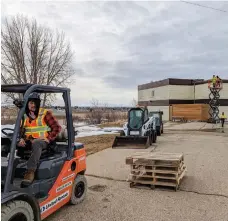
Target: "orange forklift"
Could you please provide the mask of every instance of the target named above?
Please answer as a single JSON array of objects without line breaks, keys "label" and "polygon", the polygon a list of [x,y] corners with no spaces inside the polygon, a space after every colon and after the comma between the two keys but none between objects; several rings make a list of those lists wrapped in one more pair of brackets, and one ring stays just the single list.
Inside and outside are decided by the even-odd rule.
[{"label": "orange forklift", "polygon": [[[14,101],[14,103],[19,109],[14,129],[10,128],[4,128],[0,131],[6,136],[1,136],[1,174],[1,221],[41,221],[59,209],[66,204],[77,204],[83,201],[86,195],[87,189],[87,182],[85,177],[86,165],[86,152],[83,144],[74,142],[75,132],[73,126],[72,113],[70,95],[70,89],[66,88],[43,85],[27,84],[17,84],[13,85],[1,85],[1,91],[5,93],[17,93],[22,94],[23,99]],[[35,179],[31,185],[22,185],[23,175],[26,170],[27,161],[31,153],[31,150],[22,151],[18,151],[20,147],[17,146],[17,143],[20,138],[20,127],[24,114],[29,95],[34,92],[41,93],[61,93],[65,104],[65,108],[67,125],[67,136],[60,136],[55,142],[51,144],[42,153],[38,167],[35,174]]]}]

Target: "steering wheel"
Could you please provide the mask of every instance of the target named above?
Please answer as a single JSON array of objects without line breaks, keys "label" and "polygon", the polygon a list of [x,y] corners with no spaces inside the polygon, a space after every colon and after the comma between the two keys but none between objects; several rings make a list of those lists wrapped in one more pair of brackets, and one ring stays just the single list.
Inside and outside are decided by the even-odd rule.
[{"label": "steering wheel", "polygon": [[5,130],[13,131],[14,133],[14,129],[10,128],[3,128],[1,131],[4,135],[9,136],[12,134],[10,133],[6,133]]}]

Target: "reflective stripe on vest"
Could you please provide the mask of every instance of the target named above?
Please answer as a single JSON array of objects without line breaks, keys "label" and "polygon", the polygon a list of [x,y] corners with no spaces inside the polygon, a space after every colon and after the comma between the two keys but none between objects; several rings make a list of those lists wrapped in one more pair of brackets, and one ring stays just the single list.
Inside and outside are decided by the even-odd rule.
[{"label": "reflective stripe on vest", "polygon": [[39,133],[42,132],[51,131],[49,127],[47,126],[39,126],[37,127],[26,127],[26,132],[24,133],[37,133],[35,132]]},{"label": "reflective stripe on vest", "polygon": [[221,115],[221,118],[226,118],[226,116],[225,115]]},{"label": "reflective stripe on vest", "polygon": [[[35,138],[41,137],[45,137],[45,134],[47,137],[47,132],[52,130],[51,129],[45,122],[43,126],[43,118],[45,117],[47,110],[40,108],[38,115],[38,116],[34,121],[33,119],[31,125],[29,125],[28,120],[28,116],[25,120],[24,125],[25,130],[25,134],[27,137],[31,136]],[[35,122],[35,126],[33,126],[34,124]]]}]

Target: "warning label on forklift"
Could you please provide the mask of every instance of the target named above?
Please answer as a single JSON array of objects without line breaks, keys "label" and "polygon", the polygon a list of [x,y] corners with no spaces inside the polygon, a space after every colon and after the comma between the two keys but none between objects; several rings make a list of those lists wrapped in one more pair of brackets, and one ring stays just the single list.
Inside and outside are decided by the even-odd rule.
[{"label": "warning label on forklift", "polygon": [[75,174],[74,173],[69,175],[68,176],[63,178],[62,181],[66,181],[68,179],[72,178]]},{"label": "warning label on forklift", "polygon": [[60,195],[55,198],[41,207],[40,206],[41,214],[47,211],[58,204],[59,203],[65,199],[69,196],[69,190]]},{"label": "warning label on forklift", "polygon": [[86,157],[84,156],[80,158],[79,157],[79,162],[86,159]]},{"label": "warning label on forklift", "polygon": [[56,189],[56,192],[58,192],[72,185],[72,181],[70,181],[60,186]]}]

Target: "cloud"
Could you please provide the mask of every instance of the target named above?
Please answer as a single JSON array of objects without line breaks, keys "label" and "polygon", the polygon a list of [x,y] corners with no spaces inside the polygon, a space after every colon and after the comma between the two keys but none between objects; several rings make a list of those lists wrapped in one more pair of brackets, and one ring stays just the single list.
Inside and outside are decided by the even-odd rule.
[{"label": "cloud", "polygon": [[[92,98],[113,104],[130,104],[133,97],[137,98],[137,85],[155,80],[172,77],[185,78],[209,78],[215,73],[220,74],[222,78],[228,78],[228,14],[213,10],[180,2],[158,2],[154,1],[142,2],[131,2],[127,1],[105,2],[71,2],[13,2],[2,3],[2,16],[15,15],[18,11],[30,17],[35,17],[39,23],[64,31],[71,44],[75,54],[74,65],[77,71],[75,78],[75,84],[71,86],[74,105],[89,104]],[[228,2],[203,2],[197,3],[228,11]]]}]

